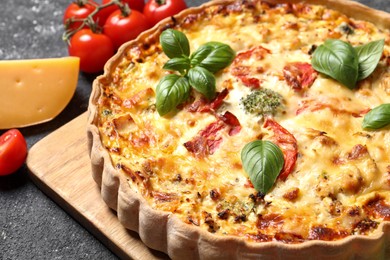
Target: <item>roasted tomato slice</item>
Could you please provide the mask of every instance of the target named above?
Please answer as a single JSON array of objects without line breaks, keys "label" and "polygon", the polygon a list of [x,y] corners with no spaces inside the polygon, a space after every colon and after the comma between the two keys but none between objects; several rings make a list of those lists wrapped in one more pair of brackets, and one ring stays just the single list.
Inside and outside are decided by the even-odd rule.
[{"label": "roasted tomato slice", "polygon": [[296,163],[298,153],[298,149],[297,142],[295,138],[292,134],[271,118],[267,118],[264,124],[264,127],[269,129],[274,132],[273,140],[281,149],[283,153],[285,162],[279,177],[283,181],[287,179],[287,178],[294,168]]}]

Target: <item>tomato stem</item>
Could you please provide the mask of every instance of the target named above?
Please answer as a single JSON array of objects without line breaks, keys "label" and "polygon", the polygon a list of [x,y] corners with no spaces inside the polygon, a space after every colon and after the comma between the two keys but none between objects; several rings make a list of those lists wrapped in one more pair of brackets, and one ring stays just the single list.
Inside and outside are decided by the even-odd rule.
[{"label": "tomato stem", "polygon": [[123,4],[122,2],[118,1],[118,4],[117,4],[119,8],[121,11],[122,16],[127,17],[131,14],[131,10],[128,4],[127,3]]},{"label": "tomato stem", "polygon": [[72,1],[79,6],[80,7],[81,7],[85,6],[88,2],[88,0],[74,0],[76,1]]},{"label": "tomato stem", "polygon": [[[93,19],[93,18],[99,11],[112,5],[117,5],[121,10],[125,9],[126,5],[129,10],[127,14],[128,16],[130,13],[130,8],[129,8],[126,3],[125,5],[118,0],[114,0],[102,5],[96,5],[96,7],[86,18],[82,18],[78,19],[72,18],[67,19],[65,23],[65,31],[62,37],[63,41],[64,41],[68,44],[69,44],[70,38],[77,32],[81,30],[84,26],[88,26],[94,33],[100,32],[102,30],[101,29],[98,25]],[[80,6],[82,6],[88,3],[93,4],[93,2],[89,2],[89,0],[75,0],[74,2]],[[80,26],[74,30],[70,30],[68,29],[71,24],[77,22],[81,22]],[[124,14],[124,11],[122,11],[122,14]]]},{"label": "tomato stem", "polygon": [[166,4],[166,0],[155,0],[155,2],[159,5],[165,5]]}]

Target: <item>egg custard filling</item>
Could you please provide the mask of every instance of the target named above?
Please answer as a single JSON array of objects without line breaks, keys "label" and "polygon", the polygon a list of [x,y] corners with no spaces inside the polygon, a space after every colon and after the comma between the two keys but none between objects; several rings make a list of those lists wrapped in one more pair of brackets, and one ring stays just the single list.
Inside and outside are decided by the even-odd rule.
[{"label": "egg custard filling", "polygon": [[[188,224],[221,236],[237,236],[249,241],[260,242],[277,240],[287,243],[299,243],[309,240],[338,240],[351,235],[369,235],[374,233],[382,222],[390,220],[390,128],[386,125],[377,129],[364,127],[363,122],[374,108],[390,103],[390,32],[366,21],[351,18],[341,12],[319,5],[304,3],[273,4],[260,1],[238,1],[225,4],[211,5],[201,11],[171,22],[142,42],[135,42],[117,59],[107,78],[100,83],[101,94],[97,102],[98,126],[102,146],[107,150],[114,168],[126,177],[128,186],[143,197],[153,209],[169,212]],[[234,59],[224,68],[215,72],[215,94],[209,99],[195,88],[188,89],[188,95],[164,115],[158,113],[156,88],[163,77],[179,72],[162,68],[170,59],[164,52],[159,40],[160,34],[169,28],[181,32],[187,37],[191,54],[206,43],[215,42],[226,44],[234,51]],[[246,168],[242,153],[244,146],[255,141],[270,142],[280,149],[283,159],[282,169],[270,184],[267,171]],[[313,60],[315,53],[327,44],[337,52],[338,43],[347,44],[358,59],[358,72],[338,71],[336,79],[317,68]],[[363,77],[364,54],[360,46],[366,46],[368,54],[377,51],[370,43],[382,44],[370,74]],[[380,120],[389,122],[389,109],[385,107]],[[352,83],[338,78],[355,77]],[[265,182],[269,185],[267,190],[259,189]],[[255,178],[251,178],[249,172],[255,172]]]}]

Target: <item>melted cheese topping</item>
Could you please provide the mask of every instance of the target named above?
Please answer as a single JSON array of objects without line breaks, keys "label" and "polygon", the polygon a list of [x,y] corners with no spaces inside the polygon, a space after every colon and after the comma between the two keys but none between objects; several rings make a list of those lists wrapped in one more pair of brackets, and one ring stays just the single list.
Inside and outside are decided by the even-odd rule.
[{"label": "melted cheese topping", "polygon": [[[361,127],[364,113],[381,104],[390,102],[390,31],[380,30],[370,23],[352,19],[338,12],[324,7],[305,4],[290,4],[273,6],[256,1],[222,6],[211,6],[200,13],[176,22],[173,27],[184,32],[189,39],[192,51],[208,41],[219,41],[230,45],[238,54],[231,66],[216,74],[218,92],[228,89],[229,93],[215,111],[190,112],[188,108],[200,99],[199,94],[192,92],[192,99],[165,117],[160,117],[155,108],[155,88],[161,78],[169,72],[161,69],[167,59],[156,40],[130,48],[111,72],[111,80],[104,85],[99,104],[100,121],[99,126],[102,142],[110,153],[114,166],[129,177],[129,184],[135,192],[142,194],[153,208],[173,212],[185,222],[218,234],[240,236],[252,241],[280,240],[290,244],[313,239],[336,240],[349,235],[373,233],[381,221],[390,219],[390,160],[390,128],[366,132]],[[261,138],[266,140],[274,138],[275,133],[263,125],[264,118],[245,112],[239,101],[257,88],[268,88],[283,96],[283,105],[273,119],[296,138],[298,157],[292,172],[285,181],[278,179],[269,193],[265,196],[256,192],[241,164],[240,151],[246,143]],[[336,38],[349,41],[353,46],[384,38],[386,43],[383,57],[372,76],[358,83],[357,90],[351,90],[331,79],[315,73],[312,81],[297,90],[288,80],[298,80],[298,85],[303,85],[299,75],[286,75],[286,65],[310,64],[312,50],[329,38]],[[233,128],[218,119],[227,112],[233,114],[240,122],[239,132],[230,132]],[[192,150],[188,148],[189,142],[195,146]],[[254,88],[249,82],[259,85]]]}]

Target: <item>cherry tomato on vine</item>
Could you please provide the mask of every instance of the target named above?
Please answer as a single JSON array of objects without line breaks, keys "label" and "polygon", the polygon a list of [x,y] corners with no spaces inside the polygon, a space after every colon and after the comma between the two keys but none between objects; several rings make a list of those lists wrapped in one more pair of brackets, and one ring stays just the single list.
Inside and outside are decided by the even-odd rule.
[{"label": "cherry tomato on vine", "polygon": [[[99,19],[99,25],[103,26],[108,17],[115,11],[120,9],[117,5],[114,4],[103,8],[99,11],[97,15]],[[121,0],[120,2],[124,4],[127,4],[131,10],[136,10],[142,12],[143,12],[144,4],[144,0]],[[103,0],[101,5],[105,5],[111,2],[113,0]]]},{"label": "cherry tomato on vine", "polygon": [[25,139],[18,129],[10,129],[0,136],[0,176],[8,175],[15,172],[22,166],[25,161],[27,154],[27,144]]},{"label": "cherry tomato on vine", "polygon": [[187,6],[184,0],[149,0],[145,5],[143,13],[151,24],[152,25],[154,25],[164,18],[172,16],[187,8]]},{"label": "cherry tomato on vine", "polygon": [[99,33],[95,33],[90,29],[82,29],[74,34],[71,38],[69,43],[68,50],[70,56],[76,56],[80,58],[80,70],[87,73],[93,73],[100,72],[103,68],[108,59],[113,56],[114,52],[114,47],[112,42],[110,38],[106,35]]},{"label": "cherry tomato on vine", "polygon": [[95,2],[88,0],[89,1],[83,0],[79,0],[72,2],[66,9],[64,13],[63,20],[63,24],[66,25],[68,24],[67,29],[72,30],[74,30],[80,27],[82,23],[82,22],[78,21],[78,22],[67,23],[73,19],[83,19],[85,18],[95,10],[97,5]]},{"label": "cherry tomato on vine", "polygon": [[[145,5],[144,0],[121,0],[120,2],[124,4],[129,4],[127,5],[131,8],[129,9],[140,11],[138,12],[143,12],[143,9]],[[110,11],[110,13],[119,9],[119,7],[115,5],[113,5],[106,8],[106,9]],[[103,5],[108,3],[112,1],[113,0],[103,0],[102,3]]]},{"label": "cherry tomato on vine", "polygon": [[142,32],[149,28],[150,26],[148,22],[143,14],[135,10],[131,10],[127,17],[120,11],[122,10],[117,10],[112,13],[107,19],[103,29],[104,34],[108,36],[112,41],[115,48],[119,48],[122,44],[130,40],[134,39]]}]

